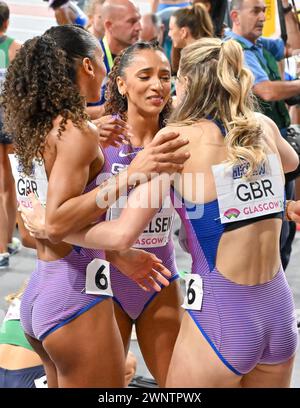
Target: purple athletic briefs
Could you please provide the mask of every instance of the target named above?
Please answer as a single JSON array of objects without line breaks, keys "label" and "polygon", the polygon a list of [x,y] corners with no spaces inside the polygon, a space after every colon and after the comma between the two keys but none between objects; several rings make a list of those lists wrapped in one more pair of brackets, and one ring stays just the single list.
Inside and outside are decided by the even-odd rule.
[{"label": "purple athletic briefs", "polygon": [[[69,322],[105,299],[110,296],[94,295],[85,293],[86,279],[86,269],[88,264],[95,258],[105,259],[104,251],[76,247],[64,258],[52,261],[37,260],[35,270],[32,274],[30,280],[21,300],[21,322],[25,332],[32,337],[42,341],[46,336]],[[96,187],[96,179],[89,184],[85,190],[86,193]]]},{"label": "purple athletic briefs", "polygon": [[[201,276],[203,283],[203,297],[201,310],[187,310],[202,334],[225,365],[237,375],[242,375],[248,373],[258,364],[277,364],[285,362],[295,354],[298,341],[298,337],[295,308],[291,291],[286,280],[285,275],[281,267],[271,281],[262,284],[250,286],[234,283],[222,275],[217,269],[215,265],[218,246],[225,227],[219,221],[218,200],[203,204],[204,212],[202,218],[193,218],[192,214],[199,205],[193,205],[179,196],[182,201],[182,208],[177,209],[186,230],[188,248],[192,258],[192,273]],[[178,201],[177,192],[173,198]]]}]

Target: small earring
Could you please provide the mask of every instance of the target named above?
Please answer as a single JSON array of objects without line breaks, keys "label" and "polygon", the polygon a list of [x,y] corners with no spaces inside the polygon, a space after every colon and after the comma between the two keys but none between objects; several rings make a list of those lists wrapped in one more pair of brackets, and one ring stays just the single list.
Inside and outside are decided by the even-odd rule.
[{"label": "small earring", "polygon": [[123,94],[123,93],[119,91],[120,95],[122,98],[123,99],[125,99],[125,94]]}]

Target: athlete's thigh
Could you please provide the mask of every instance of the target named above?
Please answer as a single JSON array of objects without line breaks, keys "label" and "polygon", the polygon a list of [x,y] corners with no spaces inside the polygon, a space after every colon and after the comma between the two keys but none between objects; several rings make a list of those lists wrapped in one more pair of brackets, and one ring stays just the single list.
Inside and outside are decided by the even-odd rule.
[{"label": "athlete's thigh", "polygon": [[6,191],[12,184],[13,186],[13,178],[11,170],[11,168],[8,156],[9,153],[12,153],[12,149],[10,146],[12,145],[2,144],[0,142],[0,191]]},{"label": "athlete's thigh", "polygon": [[1,143],[0,144],[0,192],[4,191],[4,187],[5,169],[5,145]]},{"label": "athlete's thigh", "polygon": [[222,362],[200,331],[187,312],[183,316],[180,331],[175,346],[170,365],[166,383],[166,387],[170,387],[174,388],[181,387],[198,387],[203,388],[216,387],[240,387],[242,377],[235,374]]},{"label": "athlete's thigh", "polygon": [[123,343],[126,355],[128,351],[130,346],[130,343],[132,328],[133,323],[132,320],[117,303],[114,302],[114,310],[117,323],[119,328]]},{"label": "athlete's thigh", "polygon": [[47,336],[43,342],[44,347],[54,362],[57,368],[59,387],[122,387],[124,384],[124,364],[125,356],[121,336],[114,316],[112,299],[106,299],[96,305],[73,320]]},{"label": "athlete's thigh", "polygon": [[47,379],[47,382],[48,388],[58,388],[57,373],[55,365],[45,350],[41,342],[26,334],[25,335],[30,344],[41,359],[44,367]]},{"label": "athlete's thigh", "polygon": [[250,372],[243,377],[242,383],[242,387],[247,388],[288,388],[290,385],[294,362],[295,357],[294,356],[286,362],[280,364],[274,365],[259,364]]},{"label": "athlete's thigh", "polygon": [[170,361],[175,343],[179,330],[183,311],[181,307],[182,299],[178,279],[171,283],[169,287],[164,288],[151,302],[142,313],[136,322],[136,329],[138,342],[146,364],[149,370],[161,387],[164,386]]}]

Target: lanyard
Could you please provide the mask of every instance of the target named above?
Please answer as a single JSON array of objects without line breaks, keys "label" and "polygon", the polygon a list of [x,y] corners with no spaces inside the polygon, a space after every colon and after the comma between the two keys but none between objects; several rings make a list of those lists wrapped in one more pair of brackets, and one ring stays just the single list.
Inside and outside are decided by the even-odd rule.
[{"label": "lanyard", "polygon": [[103,39],[103,43],[104,49],[108,64],[109,72],[112,68],[113,66],[113,58],[110,50],[109,47],[106,36]]}]

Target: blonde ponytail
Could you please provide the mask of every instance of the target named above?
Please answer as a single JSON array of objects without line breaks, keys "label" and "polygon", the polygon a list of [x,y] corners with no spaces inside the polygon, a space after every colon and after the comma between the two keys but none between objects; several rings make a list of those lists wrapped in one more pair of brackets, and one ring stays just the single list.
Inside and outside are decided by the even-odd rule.
[{"label": "blonde ponytail", "polygon": [[169,123],[175,123],[179,125],[186,125],[197,122],[202,119],[207,118],[217,119],[223,124],[226,131],[225,142],[228,149],[228,162],[234,166],[244,161],[248,161],[249,167],[245,177],[250,176],[257,167],[266,160],[266,146],[263,135],[263,131],[255,116],[254,112],[257,108],[251,89],[253,84],[252,73],[244,66],[243,51],[240,45],[234,40],[224,42],[216,38],[203,38],[182,49],[179,73],[188,80],[188,91],[182,101],[176,108],[171,116]]},{"label": "blonde ponytail", "polygon": [[253,83],[252,73],[244,66],[243,51],[240,45],[232,39],[221,44],[217,69],[217,76],[220,82],[221,87],[228,93],[228,99],[226,104],[220,104],[220,116],[225,128],[228,132],[225,139],[228,149],[228,161],[234,165],[245,161],[249,163],[249,167],[245,177],[249,177],[258,166],[266,159],[264,138],[262,129],[256,118],[254,113],[255,105],[251,90]]}]

